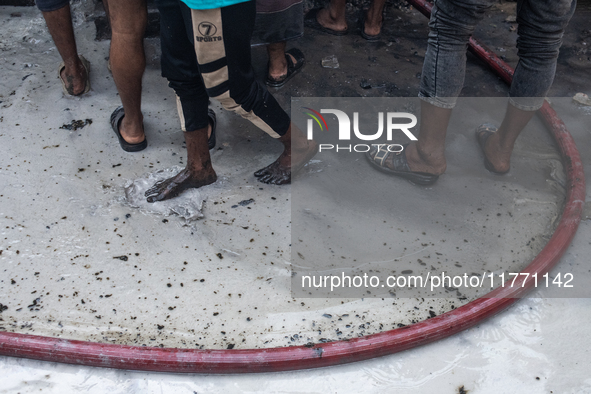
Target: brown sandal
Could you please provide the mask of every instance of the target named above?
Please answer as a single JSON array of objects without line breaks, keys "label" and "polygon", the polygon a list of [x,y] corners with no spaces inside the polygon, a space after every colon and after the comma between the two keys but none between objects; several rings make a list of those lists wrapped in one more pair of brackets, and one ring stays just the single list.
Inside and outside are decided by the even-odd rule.
[{"label": "brown sandal", "polygon": [[91,89],[89,72],[90,74],[90,64],[88,60],[83,56],[79,54],[79,58],[86,71],[86,82],[85,89],[80,93],[75,95],[70,93],[67,88],[65,82],[61,76],[61,72],[65,69],[65,62],[61,62],[58,68],[58,77],[62,84],[63,91],[65,95],[79,96],[88,93]]}]

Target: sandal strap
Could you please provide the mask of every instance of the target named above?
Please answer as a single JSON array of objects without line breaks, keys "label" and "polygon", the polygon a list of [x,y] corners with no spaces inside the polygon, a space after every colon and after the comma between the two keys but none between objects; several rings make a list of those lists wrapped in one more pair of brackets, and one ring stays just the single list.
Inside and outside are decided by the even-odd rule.
[{"label": "sandal strap", "polygon": [[382,167],[384,167],[384,163],[385,161],[392,152],[388,151],[387,147],[383,145],[379,146],[377,151],[374,157],[374,161]]},{"label": "sandal strap", "polygon": [[[285,57],[287,62],[287,67],[288,73],[290,69],[294,69],[296,63],[293,62],[291,56],[287,53],[285,53]],[[296,60],[297,62],[297,59]]]},{"label": "sandal strap", "polygon": [[[300,65],[301,62],[302,66],[305,61],[305,57],[302,51],[295,47],[285,51],[286,58],[288,59],[288,67],[291,65],[292,68],[295,68],[299,63]],[[292,55],[295,60],[295,64],[291,59]]]},{"label": "sandal strap", "polygon": [[[392,159],[392,163],[393,167],[397,170],[406,171],[411,171],[406,160],[405,154],[404,150],[397,152],[393,152],[388,150],[387,145],[380,145],[373,159],[380,167],[386,167],[385,164],[386,159],[391,155],[395,155]],[[406,146],[403,147],[406,148]]]}]

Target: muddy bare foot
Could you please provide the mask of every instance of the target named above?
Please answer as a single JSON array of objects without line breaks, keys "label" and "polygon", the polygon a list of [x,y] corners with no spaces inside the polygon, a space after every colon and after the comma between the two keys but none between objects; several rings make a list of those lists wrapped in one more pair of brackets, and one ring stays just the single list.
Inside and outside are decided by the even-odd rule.
[{"label": "muddy bare foot", "polygon": [[339,32],[345,32],[349,29],[346,22],[345,17],[341,18],[331,15],[330,9],[324,8],[319,10],[316,16],[316,20],[322,27]]},{"label": "muddy bare foot", "polygon": [[379,36],[381,32],[383,22],[383,18],[381,17],[377,20],[371,20],[368,15],[365,20],[365,22],[363,26],[364,32],[366,35],[371,36]]},{"label": "muddy bare foot", "polygon": [[500,175],[506,174],[510,168],[510,160],[512,149],[506,150],[501,150],[499,142],[499,134],[497,129],[494,125],[488,124],[483,124],[478,127],[476,131],[476,138],[484,156],[484,164],[486,169],[495,174]]},{"label": "muddy bare foot", "polygon": [[66,89],[69,95],[76,96],[83,94],[86,88],[87,80],[88,76],[86,70],[80,60],[77,59],[76,63],[66,65],[60,72],[60,77],[63,81]]},{"label": "muddy bare foot", "polygon": [[148,202],[152,203],[157,201],[161,201],[175,197],[185,190],[191,188],[197,188],[216,182],[217,176],[213,169],[203,170],[201,172],[195,173],[186,168],[173,177],[156,183],[152,188],[148,189],[145,193]]},{"label": "muddy bare foot", "polygon": [[306,141],[306,145],[303,145],[297,149],[292,147],[291,152],[286,149],[279,157],[279,158],[268,166],[261,169],[254,173],[260,182],[278,185],[287,184],[291,183],[291,175],[296,173],[318,152],[318,144],[314,141]]}]

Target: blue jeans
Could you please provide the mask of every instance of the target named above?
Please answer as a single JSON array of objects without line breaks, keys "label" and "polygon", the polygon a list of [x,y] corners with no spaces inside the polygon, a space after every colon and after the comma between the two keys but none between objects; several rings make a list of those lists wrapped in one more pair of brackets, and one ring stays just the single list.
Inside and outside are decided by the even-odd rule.
[{"label": "blue jeans", "polygon": [[[558,54],[564,31],[575,10],[576,0],[518,0],[517,7],[518,37],[517,44],[519,60],[510,89],[510,103],[519,109],[527,111],[533,111],[539,109],[554,79]],[[494,0],[435,0],[429,25],[430,29],[427,50],[423,66],[419,97],[435,106],[443,108],[453,108],[463,86],[465,73],[467,44],[476,26],[482,19]]]}]

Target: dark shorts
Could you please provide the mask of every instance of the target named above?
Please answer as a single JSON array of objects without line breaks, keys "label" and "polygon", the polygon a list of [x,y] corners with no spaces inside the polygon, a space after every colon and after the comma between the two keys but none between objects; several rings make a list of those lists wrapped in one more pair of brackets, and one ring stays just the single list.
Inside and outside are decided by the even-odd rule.
[{"label": "dark shorts", "polygon": [[69,0],[36,0],[36,4],[39,9],[44,12],[54,11],[64,7],[65,6],[69,4]]},{"label": "dark shorts", "polygon": [[257,10],[256,21],[252,39],[252,45],[260,45],[287,41],[299,38],[303,36],[303,23],[304,9],[302,0],[257,0]]}]

